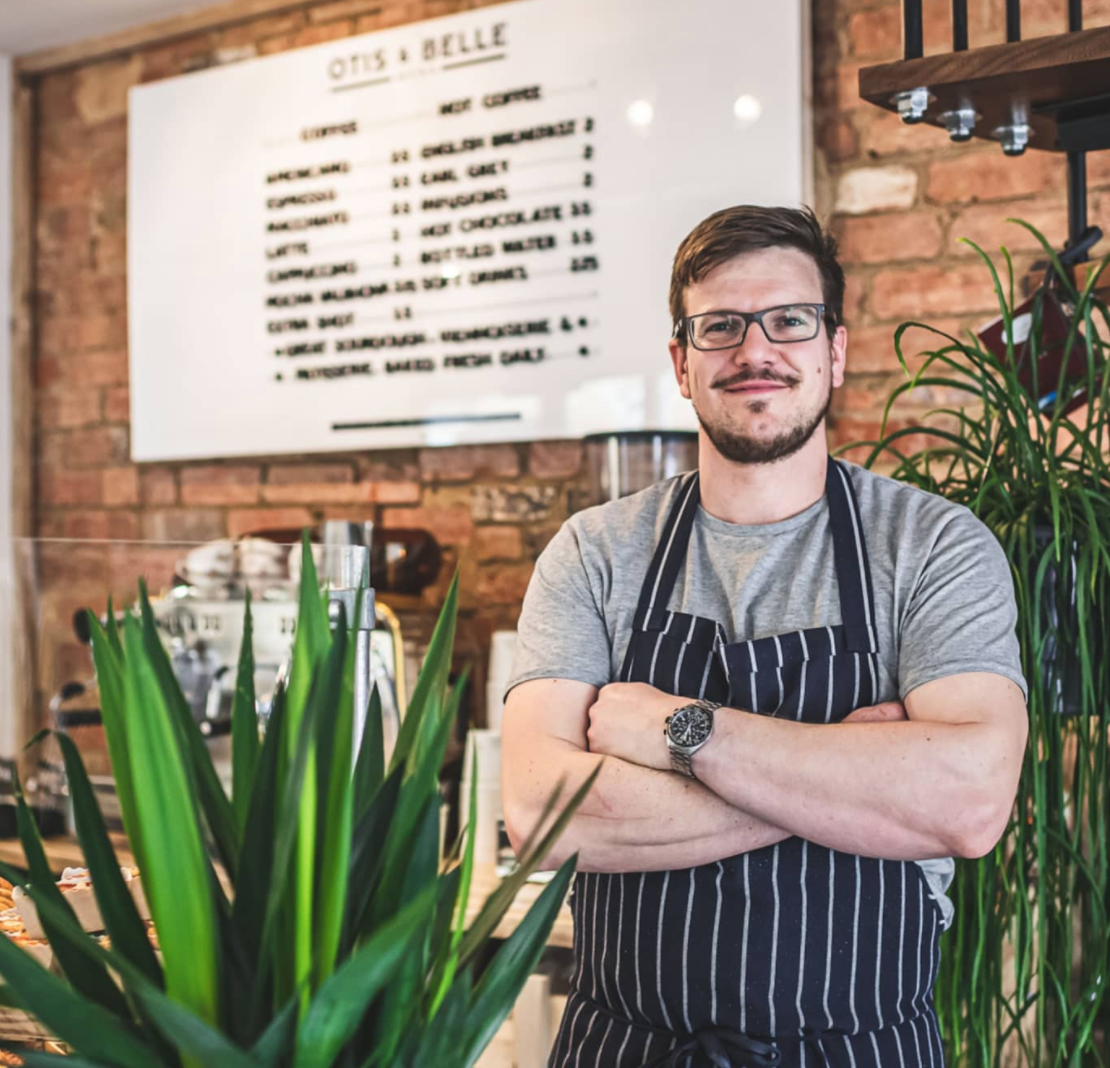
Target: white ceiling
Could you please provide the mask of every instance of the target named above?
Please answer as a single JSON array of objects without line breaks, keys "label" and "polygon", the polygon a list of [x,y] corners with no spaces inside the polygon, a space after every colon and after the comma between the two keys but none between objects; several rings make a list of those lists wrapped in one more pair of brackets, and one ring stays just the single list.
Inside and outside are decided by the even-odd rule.
[{"label": "white ceiling", "polygon": [[167,17],[213,5],[216,0],[0,0],[0,54],[19,55],[43,49],[56,47],[138,26]]}]

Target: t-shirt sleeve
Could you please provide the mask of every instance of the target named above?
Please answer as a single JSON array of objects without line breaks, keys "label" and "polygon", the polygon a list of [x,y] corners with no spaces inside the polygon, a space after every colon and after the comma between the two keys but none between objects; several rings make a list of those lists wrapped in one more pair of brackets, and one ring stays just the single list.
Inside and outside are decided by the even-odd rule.
[{"label": "t-shirt sleeve", "polygon": [[1013,680],[1027,697],[1016,631],[1017,612],[1010,566],[1002,548],[992,533],[970,512],[962,508],[944,525],[931,548],[909,600],[901,627],[899,659],[899,694],[902,699],[916,687],[942,677],[967,672],[992,672]]},{"label": "t-shirt sleeve", "polygon": [[591,584],[577,530],[572,523],[565,523],[537,560],[524,600],[518,624],[513,666],[505,694],[521,682],[538,678],[561,678],[579,681],[600,687],[611,681],[610,640],[597,593]]}]

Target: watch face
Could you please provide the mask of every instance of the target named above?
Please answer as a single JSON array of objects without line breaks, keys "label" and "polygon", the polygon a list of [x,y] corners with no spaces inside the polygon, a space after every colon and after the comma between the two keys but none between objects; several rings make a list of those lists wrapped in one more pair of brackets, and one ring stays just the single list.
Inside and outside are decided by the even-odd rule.
[{"label": "watch face", "polygon": [[672,715],[669,729],[672,740],[680,746],[689,748],[701,745],[708,739],[712,724],[711,714],[703,708],[690,706],[678,710]]}]

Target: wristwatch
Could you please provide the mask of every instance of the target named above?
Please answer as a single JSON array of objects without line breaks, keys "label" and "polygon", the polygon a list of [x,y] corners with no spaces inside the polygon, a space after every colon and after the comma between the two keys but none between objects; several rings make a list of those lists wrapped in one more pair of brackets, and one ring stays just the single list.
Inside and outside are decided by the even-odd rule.
[{"label": "wristwatch", "polygon": [[705,700],[696,700],[674,710],[665,721],[664,731],[673,770],[695,779],[690,759],[710,738],[713,727],[713,714],[722,704]]}]

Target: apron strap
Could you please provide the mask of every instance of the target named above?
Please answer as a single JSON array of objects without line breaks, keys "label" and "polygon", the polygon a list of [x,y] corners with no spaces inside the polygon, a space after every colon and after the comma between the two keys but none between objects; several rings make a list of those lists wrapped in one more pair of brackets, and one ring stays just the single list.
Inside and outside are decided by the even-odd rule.
[{"label": "apron strap", "polygon": [[633,630],[643,630],[650,622],[658,625],[667,608],[679,571],[684,564],[688,545],[700,498],[698,473],[694,472],[683,483],[668,517],[641,589],[638,606],[633,621]]},{"label": "apron strap", "polygon": [[826,479],[826,493],[829,504],[829,520],[833,541],[842,619],[849,650],[860,652],[877,652],[875,625],[874,592],[859,505],[846,466],[829,457]]}]

